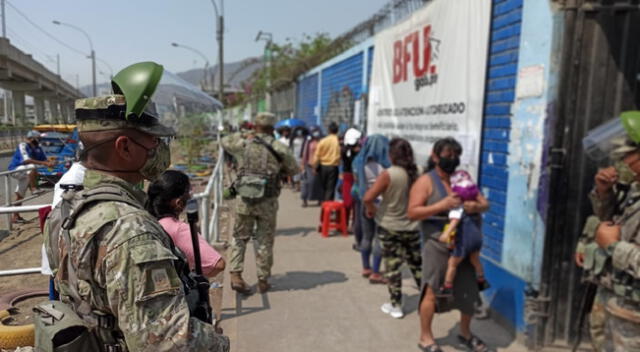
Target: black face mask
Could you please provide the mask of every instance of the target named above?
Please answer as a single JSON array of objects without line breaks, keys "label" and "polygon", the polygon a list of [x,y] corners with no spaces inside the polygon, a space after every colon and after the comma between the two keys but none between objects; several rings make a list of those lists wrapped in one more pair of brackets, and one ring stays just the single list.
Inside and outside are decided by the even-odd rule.
[{"label": "black face mask", "polygon": [[32,140],[31,142],[32,146],[37,147],[39,146],[39,141],[37,140]]},{"label": "black face mask", "polygon": [[450,175],[454,173],[456,169],[460,164],[460,159],[457,157],[450,158],[440,157],[440,161],[439,159],[438,165],[442,171]]}]

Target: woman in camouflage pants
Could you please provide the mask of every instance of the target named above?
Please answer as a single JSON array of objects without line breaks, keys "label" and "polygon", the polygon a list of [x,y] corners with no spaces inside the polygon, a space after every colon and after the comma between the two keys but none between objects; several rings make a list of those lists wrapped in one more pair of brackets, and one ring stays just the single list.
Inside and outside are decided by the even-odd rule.
[{"label": "woman in camouflage pants", "polygon": [[[413,151],[409,142],[400,138],[396,138],[390,141],[389,156],[391,160],[392,166],[380,175],[373,186],[367,192],[363,200],[368,217],[374,217],[378,226],[378,232],[382,247],[382,256],[387,270],[386,274],[391,302],[382,305],[381,310],[395,318],[402,318],[404,314],[402,310],[401,301],[402,296],[401,287],[402,276],[400,271],[402,264],[406,262],[410,269],[419,288],[421,277],[421,263],[420,236],[418,230],[418,223],[408,219],[407,214],[408,194],[411,186],[418,176],[418,169],[414,161]],[[380,194],[382,198],[380,205],[377,209],[374,201]]]}]

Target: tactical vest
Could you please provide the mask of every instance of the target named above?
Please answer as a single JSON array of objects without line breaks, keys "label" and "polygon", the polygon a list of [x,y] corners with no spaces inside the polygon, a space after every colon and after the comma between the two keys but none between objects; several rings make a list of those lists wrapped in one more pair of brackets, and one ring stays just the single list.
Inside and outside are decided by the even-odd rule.
[{"label": "tactical vest", "polygon": [[[595,215],[588,218],[583,231],[583,235],[586,239],[581,247],[584,252],[583,278],[587,281],[595,283],[612,291],[616,294],[632,301],[640,303],[640,280],[623,270],[616,269],[612,264],[613,260],[611,255],[606,250],[599,247],[595,240],[595,235],[600,221]],[[625,199],[625,210],[623,214],[614,217],[616,224],[621,225],[634,216],[640,216],[640,199]],[[620,240],[633,243],[640,244],[640,234],[635,233]]]},{"label": "tactical vest", "polygon": [[257,202],[266,198],[278,197],[280,193],[280,165],[281,159],[271,145],[264,141],[258,137],[254,137],[245,147],[235,186],[237,194],[246,202]]},{"label": "tactical vest", "polygon": [[[95,309],[80,294],[79,282],[89,283],[90,289],[98,286],[93,280],[94,263],[99,262],[95,241],[98,235],[109,231],[114,222],[106,223],[98,230],[94,232],[79,252],[83,254],[78,263],[87,264],[77,268],[71,264],[69,255],[71,239],[70,232],[82,211],[90,205],[102,202],[118,202],[125,203],[137,209],[144,210],[138,202],[119,188],[111,185],[105,185],[94,189],[78,192],[67,190],[63,193],[63,199],[50,214],[47,221],[48,237],[44,239],[48,244],[47,253],[51,266],[55,272],[57,282],[64,282],[64,285],[57,285],[60,295],[60,302],[50,302],[44,303],[35,308],[36,318],[36,351],[85,351],[124,352],[128,351],[124,339],[123,333],[119,330],[116,317],[108,312],[103,312]],[[198,278],[191,274],[187,263],[171,241],[169,235],[166,235],[171,245],[171,250],[178,259],[174,261],[174,266],[183,284],[186,300],[192,315],[200,299],[196,287]],[[91,298],[96,299],[98,295],[93,294]]]}]

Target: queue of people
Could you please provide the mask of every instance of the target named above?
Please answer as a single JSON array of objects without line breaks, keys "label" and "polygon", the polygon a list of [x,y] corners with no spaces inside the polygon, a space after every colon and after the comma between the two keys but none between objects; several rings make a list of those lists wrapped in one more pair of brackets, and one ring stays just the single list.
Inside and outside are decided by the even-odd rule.
[{"label": "queue of people", "polygon": [[421,351],[437,352],[441,350],[433,336],[432,325],[435,314],[455,309],[461,310],[459,342],[474,351],[487,351],[487,345],[470,331],[471,318],[480,302],[479,292],[490,287],[479,259],[482,245],[481,214],[489,209],[489,204],[473,181],[469,173],[458,169],[463,150],[459,142],[452,138],[443,138],[435,143],[425,168],[417,165],[411,143],[401,138],[390,139],[380,134],[365,136],[353,127],[339,134],[338,124],[330,123],[327,127],[328,135],[323,136],[321,127],[299,128],[291,134],[285,129],[279,133],[292,138],[286,140],[301,169],[301,190],[302,206],[307,207],[311,201],[326,202],[339,198],[347,211],[349,230],[356,237],[352,248],[359,252],[362,260],[362,276],[372,284],[384,284],[388,287],[389,299],[380,306],[382,312],[398,319],[404,316],[401,267],[406,263],[421,294],[419,307],[420,319],[420,340],[418,346]]}]

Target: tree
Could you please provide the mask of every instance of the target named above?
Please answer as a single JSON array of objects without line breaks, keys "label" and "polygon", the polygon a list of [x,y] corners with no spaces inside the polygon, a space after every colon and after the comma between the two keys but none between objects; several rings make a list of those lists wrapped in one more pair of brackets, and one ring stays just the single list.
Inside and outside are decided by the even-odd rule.
[{"label": "tree", "polygon": [[351,46],[350,41],[340,38],[333,41],[327,33],[319,33],[315,35],[304,34],[302,40],[298,42],[294,42],[288,37],[284,44],[271,43],[269,48],[271,57],[271,67],[269,73],[266,66],[255,73],[247,86],[247,94],[252,98],[263,98],[268,89],[268,79],[270,73],[271,79],[271,91],[275,91],[283,88],[295,82],[298,76],[327,60],[337,55]]}]

